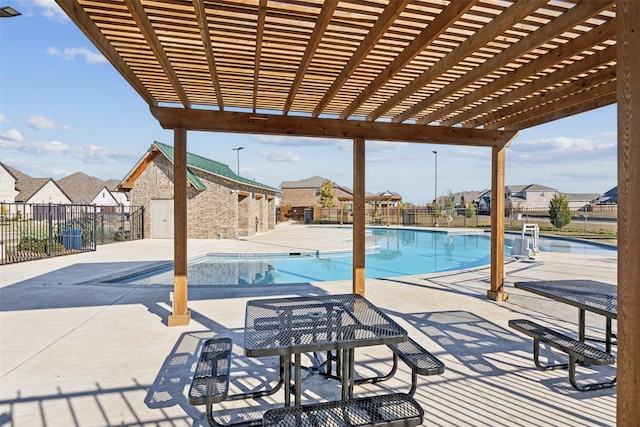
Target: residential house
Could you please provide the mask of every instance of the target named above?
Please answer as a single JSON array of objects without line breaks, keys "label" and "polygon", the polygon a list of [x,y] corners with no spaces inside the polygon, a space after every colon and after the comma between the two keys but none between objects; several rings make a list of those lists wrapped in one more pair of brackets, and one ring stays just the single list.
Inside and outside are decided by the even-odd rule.
[{"label": "residential house", "polygon": [[[247,236],[275,228],[275,202],[278,189],[236,175],[227,165],[187,152],[187,237],[197,239],[216,239],[221,238],[234,239],[240,236]],[[149,149],[115,189],[129,193],[129,198],[133,206],[143,206],[145,219],[145,238],[173,238],[173,211],[174,151],[173,147],[155,141]]]},{"label": "residential house", "polygon": [[[48,204],[71,204],[71,199],[57,183],[51,178],[34,178],[3,163],[2,168],[8,172],[14,180],[14,188],[17,193],[12,201],[22,205],[18,207],[13,205],[14,212],[6,212],[10,215],[18,215],[35,219],[48,218],[49,214]],[[3,180],[7,180],[6,186],[10,184],[11,178],[3,174]]]},{"label": "residential house", "polygon": [[128,207],[130,204],[125,193],[121,193],[114,191],[116,186],[121,182],[116,180],[104,181],[98,178],[90,176],[81,172],[77,172],[73,174],[58,180],[57,182],[62,189],[69,195],[73,204],[90,205],[97,205],[98,209],[104,212],[109,212],[118,211],[120,206]]},{"label": "residential house", "polygon": [[[318,175],[309,178],[296,181],[283,181],[280,186],[281,192],[281,197],[280,206],[288,212],[290,217],[302,217],[306,208],[320,207],[320,188],[324,182],[329,180]],[[347,198],[353,196],[353,192],[350,188],[333,183],[336,206],[339,198]]]},{"label": "residential house", "polygon": [[572,210],[576,209],[579,210],[585,210],[589,209],[589,206],[595,203],[601,196],[601,194],[595,193],[568,193],[563,195],[565,195],[568,201],[568,207]]},{"label": "residential house", "polygon": [[[320,188],[324,182],[329,181],[328,179],[316,175],[309,178],[296,181],[285,181],[281,183],[280,188],[282,192],[281,197],[281,206],[288,206],[293,209],[298,208],[306,208],[320,205]],[[335,193],[336,201],[338,197],[343,197],[352,196],[354,192],[350,188],[333,183],[333,189]]]},{"label": "residential house", "polygon": [[519,210],[547,208],[552,198],[559,192],[555,189],[536,184],[531,184],[529,185],[511,185],[505,187],[505,205],[510,207],[515,210]]},{"label": "residential house", "polygon": [[20,193],[16,189],[16,184],[17,178],[11,171],[7,166],[0,162],[0,202],[9,203],[15,202],[15,198]]},{"label": "residential house", "polygon": [[[556,189],[536,184],[528,185],[513,185],[505,186],[505,207],[515,210],[538,209],[548,207],[551,200],[557,193]],[[491,210],[491,190],[484,190],[476,200],[478,212],[486,212]]]},{"label": "residential house", "polygon": [[617,199],[618,191],[617,186],[606,192],[600,197],[598,199],[597,203],[600,204],[617,204]]}]

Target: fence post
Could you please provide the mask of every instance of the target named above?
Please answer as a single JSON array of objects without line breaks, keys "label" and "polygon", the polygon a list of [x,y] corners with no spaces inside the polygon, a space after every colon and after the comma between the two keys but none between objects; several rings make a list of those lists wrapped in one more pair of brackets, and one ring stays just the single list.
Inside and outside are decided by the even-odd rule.
[{"label": "fence post", "polygon": [[93,250],[97,250],[97,207],[95,204],[93,207],[93,237],[92,242],[93,246],[92,248]]},{"label": "fence post", "polygon": [[48,239],[48,243],[47,254],[50,258],[52,254],[53,232],[53,219],[52,215],[53,215],[51,207],[53,206],[49,202],[48,207],[48,220],[49,218],[48,225],[49,230]]}]

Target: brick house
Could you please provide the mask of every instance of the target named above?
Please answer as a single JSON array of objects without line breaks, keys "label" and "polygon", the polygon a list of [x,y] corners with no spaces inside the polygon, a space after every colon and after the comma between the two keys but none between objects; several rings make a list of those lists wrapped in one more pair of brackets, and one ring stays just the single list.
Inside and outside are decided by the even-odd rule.
[{"label": "brick house", "polygon": [[[290,215],[294,216],[302,216],[305,208],[311,208],[316,206],[320,206],[320,188],[327,179],[319,176],[314,176],[309,178],[297,181],[283,181],[280,186],[282,192],[280,202],[281,206],[290,209]],[[335,201],[337,206],[338,198],[343,197],[352,197],[353,193],[352,189],[334,183]]]},{"label": "brick house", "polygon": [[[227,165],[187,152],[187,178],[188,182],[187,201],[187,237],[194,239],[235,239],[241,236],[249,236],[275,228],[275,208],[278,189],[238,176]],[[117,187],[118,191],[129,192],[129,198],[133,206],[143,206],[145,210],[145,238],[173,238],[173,188],[174,152],[173,147],[155,141],[149,149]]]}]

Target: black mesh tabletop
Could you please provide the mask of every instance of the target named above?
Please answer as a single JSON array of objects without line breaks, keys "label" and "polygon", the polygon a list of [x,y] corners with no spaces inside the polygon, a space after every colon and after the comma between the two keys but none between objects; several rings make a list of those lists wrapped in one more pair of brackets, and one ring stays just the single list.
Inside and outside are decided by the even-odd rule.
[{"label": "black mesh tabletop", "polygon": [[597,313],[612,318],[617,318],[617,286],[587,279],[579,279],[577,280],[560,280],[544,281],[516,282],[515,287],[543,296],[575,306],[581,309]]},{"label": "black mesh tabletop", "polygon": [[360,295],[354,294],[345,294],[252,300],[247,302],[245,324],[245,351],[246,355],[255,357],[341,349],[383,344],[391,344],[406,340],[406,331],[374,305]]}]

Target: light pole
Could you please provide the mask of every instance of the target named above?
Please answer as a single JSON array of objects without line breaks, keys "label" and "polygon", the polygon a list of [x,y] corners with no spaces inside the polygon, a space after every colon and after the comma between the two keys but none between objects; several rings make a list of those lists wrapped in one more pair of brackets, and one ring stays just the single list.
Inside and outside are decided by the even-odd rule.
[{"label": "light pole", "polygon": [[239,171],[239,154],[240,150],[244,149],[246,147],[238,147],[236,148],[232,148],[232,150],[237,151],[237,175],[240,176]]},{"label": "light pole", "polygon": [[435,170],[434,174],[435,178],[434,193],[434,210],[437,203],[437,152],[438,151],[434,150],[431,152],[434,153],[435,157]]}]

